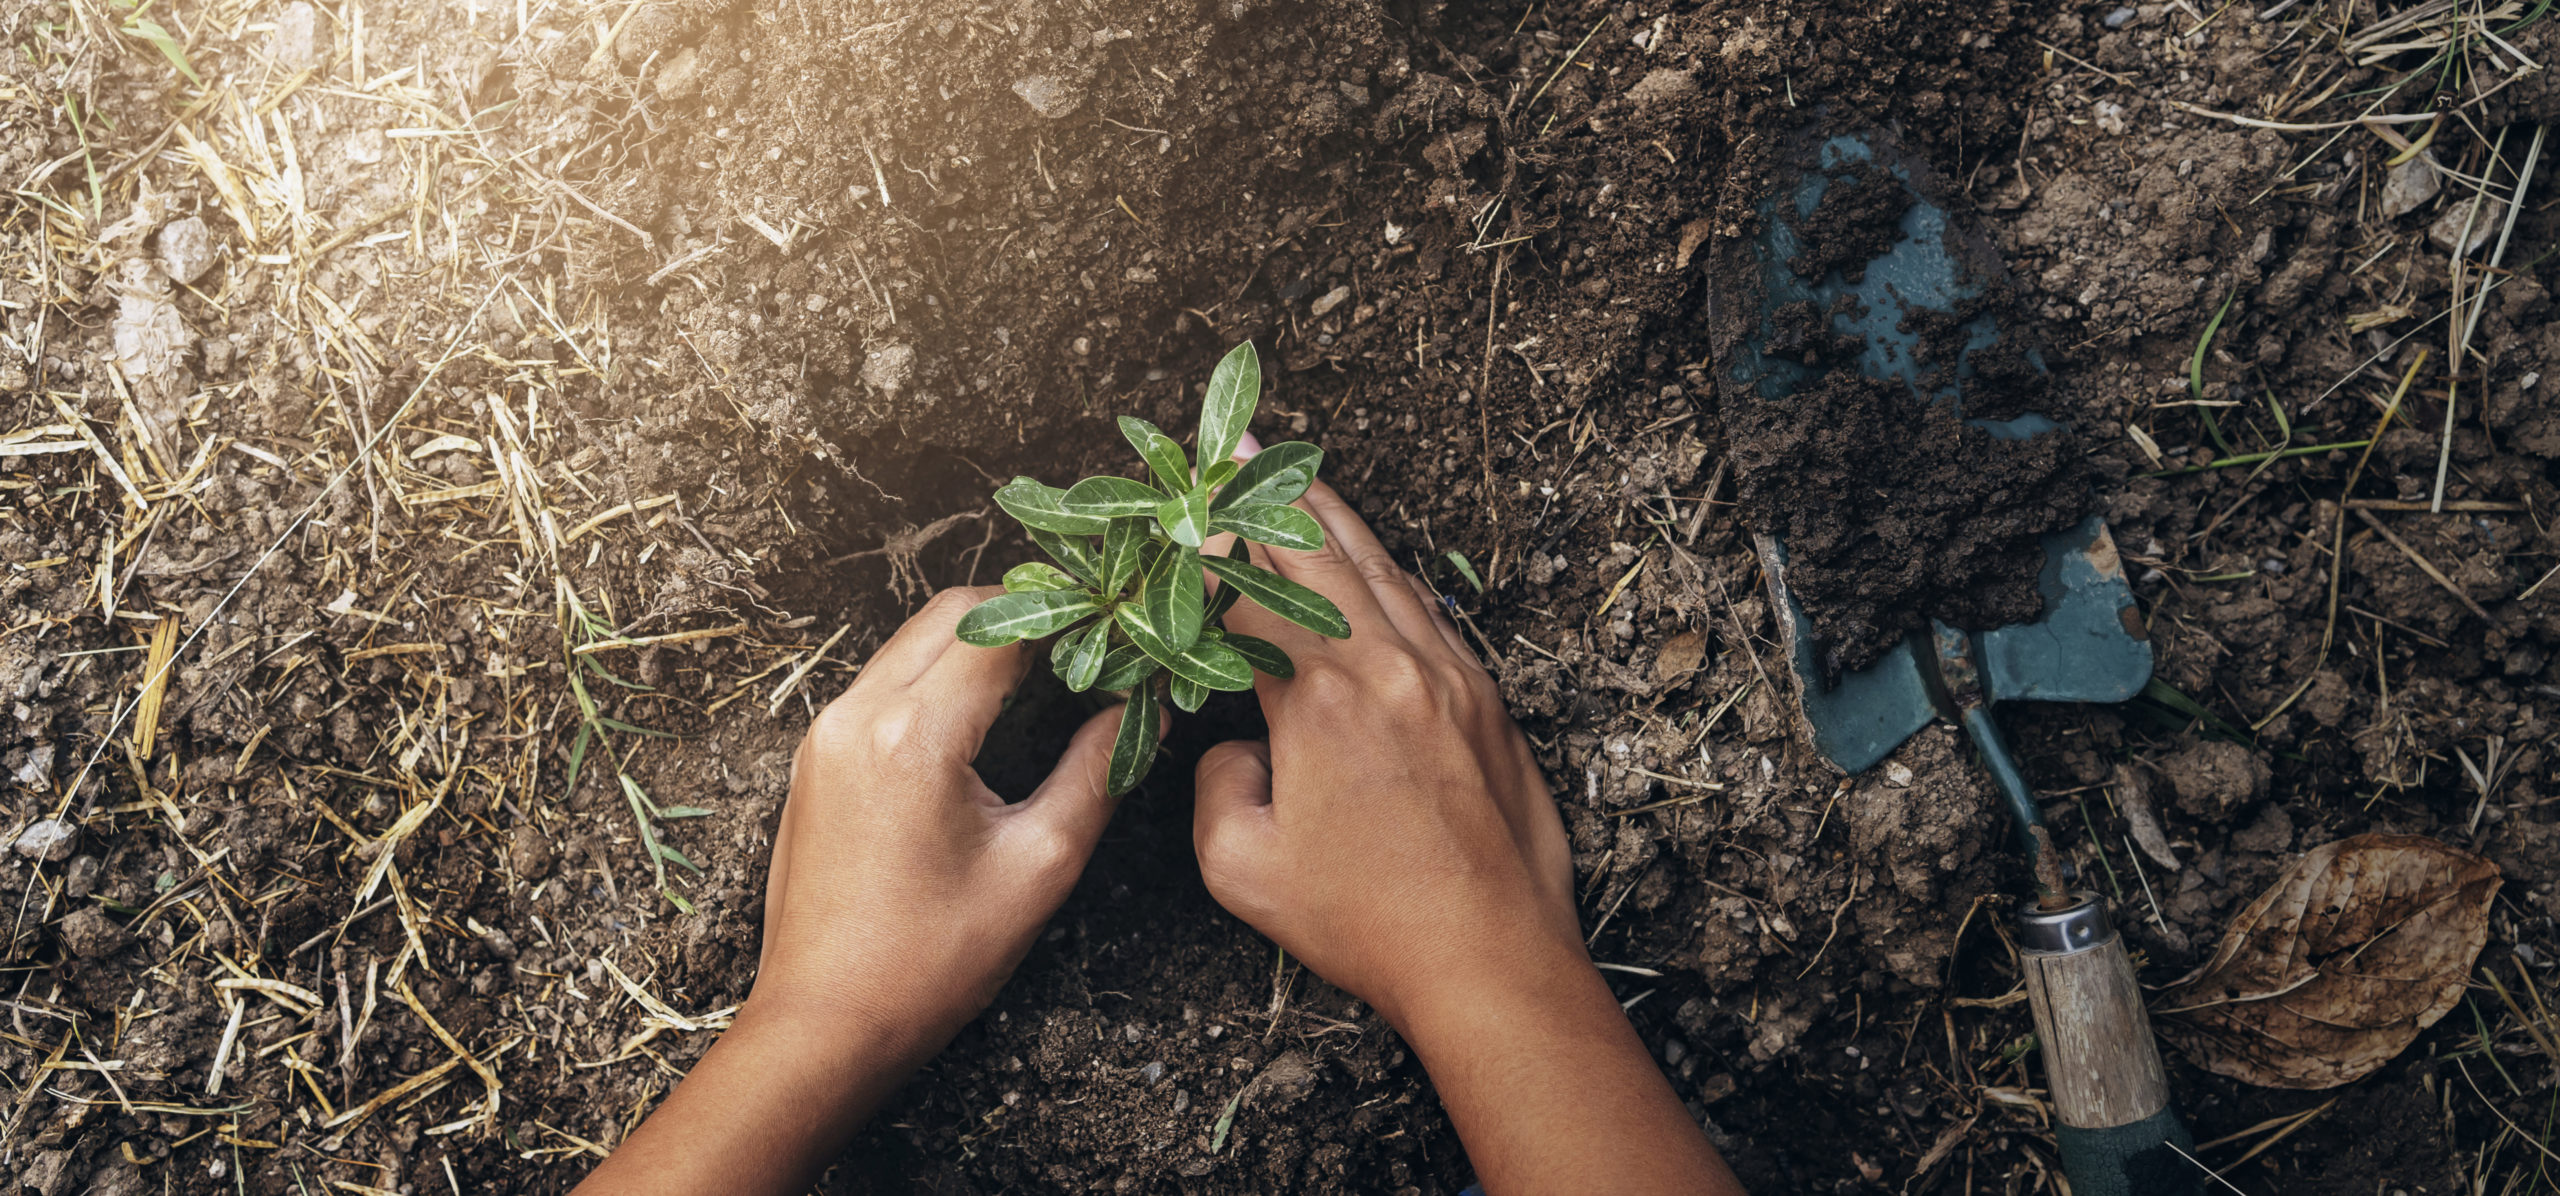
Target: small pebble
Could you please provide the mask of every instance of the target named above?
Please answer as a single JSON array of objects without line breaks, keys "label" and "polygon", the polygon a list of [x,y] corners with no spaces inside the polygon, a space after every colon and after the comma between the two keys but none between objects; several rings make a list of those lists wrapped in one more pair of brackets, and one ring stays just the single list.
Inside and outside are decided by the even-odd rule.
[{"label": "small pebble", "polygon": [[35,821],[23,830],[12,844],[13,850],[22,857],[49,862],[58,862],[69,857],[76,844],[78,829],[76,825],[61,819],[48,818]]},{"label": "small pebble", "polygon": [[2110,29],[2120,28],[2133,19],[2138,14],[2132,6],[2118,8],[2108,13],[2103,19],[2103,24]]},{"label": "small pebble", "polygon": [[163,269],[174,281],[184,284],[196,282],[208,272],[216,259],[217,250],[211,230],[200,217],[188,216],[165,225],[158,235],[159,259]]}]

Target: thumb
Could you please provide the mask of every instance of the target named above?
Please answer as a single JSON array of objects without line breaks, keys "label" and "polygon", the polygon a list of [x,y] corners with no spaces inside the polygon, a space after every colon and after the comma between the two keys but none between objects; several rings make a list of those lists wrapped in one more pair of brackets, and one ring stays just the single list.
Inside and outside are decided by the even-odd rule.
[{"label": "thumb", "polygon": [[1220,878],[1232,878],[1243,861],[1257,855],[1252,844],[1270,828],[1271,778],[1268,743],[1257,739],[1218,743],[1204,754],[1196,769],[1194,841],[1205,877],[1210,879],[1213,893],[1218,892]]},{"label": "thumb", "polygon": [[1020,815],[1038,825],[1063,854],[1072,855],[1079,869],[1110,818],[1118,800],[1108,792],[1109,760],[1121,717],[1127,706],[1117,706],[1093,716],[1077,731],[1052,772],[1020,806]]}]

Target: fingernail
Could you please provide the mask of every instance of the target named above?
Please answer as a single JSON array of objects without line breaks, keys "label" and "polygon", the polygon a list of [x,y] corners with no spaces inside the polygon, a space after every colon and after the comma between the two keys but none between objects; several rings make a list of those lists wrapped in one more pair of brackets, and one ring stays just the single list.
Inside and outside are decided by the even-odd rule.
[{"label": "fingernail", "polygon": [[1249,460],[1258,454],[1263,447],[1255,436],[1250,431],[1242,432],[1238,445],[1233,454],[1234,458],[1239,461]]}]

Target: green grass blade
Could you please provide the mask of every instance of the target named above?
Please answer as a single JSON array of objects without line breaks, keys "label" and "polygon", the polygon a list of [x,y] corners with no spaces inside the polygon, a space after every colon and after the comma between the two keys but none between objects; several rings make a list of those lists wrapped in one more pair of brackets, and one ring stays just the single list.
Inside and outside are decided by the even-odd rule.
[{"label": "green grass blade", "polygon": [[[2199,401],[2203,400],[2203,365],[2210,346],[2237,296],[2236,289],[2226,299],[2209,322],[2199,339],[2191,356],[2189,374],[2191,397]],[[2222,434],[2212,408],[2199,406],[2198,411],[2211,438],[2226,456],[2235,451]]]}]

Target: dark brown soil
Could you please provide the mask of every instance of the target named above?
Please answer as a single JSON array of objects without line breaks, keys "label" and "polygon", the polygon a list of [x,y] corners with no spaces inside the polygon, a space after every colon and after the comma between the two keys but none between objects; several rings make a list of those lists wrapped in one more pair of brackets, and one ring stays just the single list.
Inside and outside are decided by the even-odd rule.
[{"label": "dark brown soil", "polygon": [[1838,368],[1783,401],[1749,396],[1725,407],[1724,424],[1737,477],[1737,497],[1756,532],[1781,538],[1787,548],[1786,581],[1813,624],[1826,669],[1860,669],[1932,618],[1969,630],[2033,621],[2043,611],[2036,581],[2044,563],[2040,536],[2068,528],[2084,517],[2091,501],[2084,445],[2066,430],[2022,440],[2002,440],[1963,421],[1948,403],[1919,403],[1904,383],[1860,377],[1853,366]]},{"label": "dark brown soil", "polygon": [[1901,236],[1899,225],[1912,203],[1902,182],[1879,167],[1855,166],[1838,174],[1813,211],[1796,226],[1803,250],[1787,263],[1793,272],[1816,282],[1836,270],[1851,284],[1863,279],[1867,263],[1887,252]]},{"label": "dark brown soil", "polygon": [[[925,587],[985,579],[1031,550],[981,513],[995,479],[1126,466],[1113,414],[1181,427],[1217,353],[1250,337],[1270,364],[1263,430],[1308,438],[1396,554],[1457,599],[1559,789],[1594,947],[1665,1072],[1756,1191],[2051,1191],[2052,1145],[2002,915],[2025,887],[1967,747],[1942,727],[1846,783],[1798,752],[1768,676],[1776,636],[1748,533],[1772,504],[1728,486],[1762,444],[1710,398],[1707,271],[1774,178],[1773,139],[1818,103],[1898,127],[1999,246],[2054,383],[2033,405],[2074,426],[2172,685],[2231,734],[2158,704],[2003,711],[2065,855],[2116,900],[2148,980],[2178,975],[2295,850],[2366,829],[2436,834],[2508,870],[2484,968],[2547,989],[2554,958],[2553,593],[2560,334],[2548,320],[2554,211],[2529,198],[2481,315],[2458,386],[2442,372],[2453,271],[2427,230],[2474,194],[2463,184],[2394,217],[2378,209],[2385,141],[2239,128],[2212,111],[2345,120],[2419,57],[2353,68],[2314,14],[1973,2],[1444,5],[1431,0],[766,7],[700,1],[576,12],[435,6],[392,19],[288,3],[176,11],[196,72],[242,93],[204,105],[149,44],[61,4],[11,9],[0,152],[0,432],[56,441],[67,404],[153,489],[188,481],[138,509],[94,451],[0,457],[0,758],[11,836],[59,812],[80,830],[63,855],[0,853],[11,904],[0,1172],[38,1193],[565,1190],[658,1099],[714,1031],[647,1027],[610,966],[686,1017],[715,1020],[751,983],[763,868],[792,742]],[[1188,855],[1187,760],[1253,717],[1233,703],[1189,721],[1014,984],[879,1120],[828,1182],[833,1191],[1458,1191],[1470,1174],[1425,1078],[1377,1017],[1290,966],[1205,897]],[[2342,1100],[2243,1165],[2252,1137],[2205,1152],[2244,1191],[2348,1194],[2536,1184],[2498,1116],[2539,1126],[2556,1066],[2486,990],[2383,1071],[2335,1095],[2249,1090],[2170,1058],[2199,1142]],[[577,661],[607,715],[682,738],[619,737],[608,759],[660,800],[712,809],[659,830],[705,870],[660,894],[604,752],[568,785]],[[2450,173],[2507,171],[2560,93],[2531,76],[2466,112],[2516,124],[2502,153],[2448,122],[2433,149]],[[326,1120],[456,1056],[387,981],[391,974],[505,1085],[494,1124],[466,1128],[484,1085],[458,1066],[352,1126]],[[163,295],[187,339],[175,367],[116,380],[114,319]],[[2361,440],[2420,345],[2435,350],[2351,493],[2352,450],[2198,470],[2227,454]],[[1019,788],[1073,711],[1034,695],[985,759]],[[128,715],[161,620],[184,632],[149,752]],[[2130,849],[2116,767],[2149,777],[2176,871]],[[625,636],[725,634],[568,657],[564,592]],[[158,290],[169,225],[200,217],[217,258],[194,282]],[[357,899],[388,831],[438,801],[390,852],[410,905]],[[308,1013],[216,985],[237,970],[321,995]],[[2189,407],[2188,363],[2208,319],[2235,294]],[[254,230],[171,123],[227,163]],[[2538,62],[2560,58],[2548,22],[2508,37]],[[2449,412],[2446,513],[2427,513]],[[168,434],[163,473],[123,409]],[[1942,474],[1965,441],[1922,426]],[[232,999],[245,1015],[211,1094]]]}]

